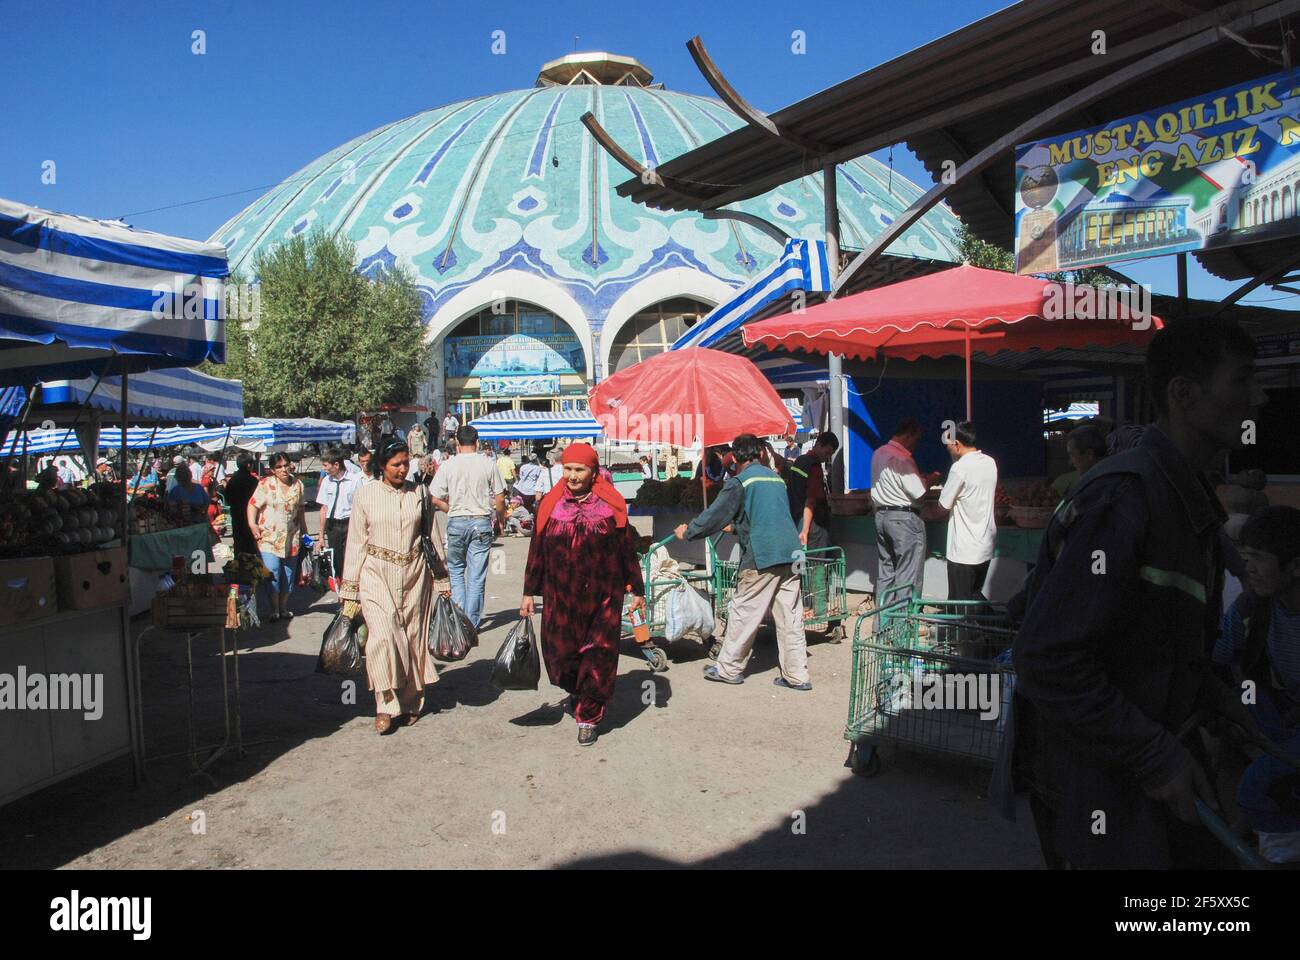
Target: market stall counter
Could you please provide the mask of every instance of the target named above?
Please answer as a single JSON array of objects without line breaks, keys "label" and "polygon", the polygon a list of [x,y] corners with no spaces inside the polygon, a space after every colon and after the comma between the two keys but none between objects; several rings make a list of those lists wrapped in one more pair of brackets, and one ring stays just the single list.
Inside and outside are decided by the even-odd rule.
[{"label": "market stall counter", "polygon": [[142,774],[142,754],[133,706],[139,703],[133,646],[122,600],[84,609],[58,611],[52,595],[41,608],[57,611],[47,615],[31,617],[5,627],[0,642],[0,677],[11,678],[12,709],[0,709],[0,743],[5,744],[5,761],[0,764],[0,805],[118,757],[134,756],[137,778]]},{"label": "market stall counter", "polygon": [[[1036,561],[1044,530],[999,525],[993,555],[983,592],[991,601],[1004,602],[1020,590],[1031,565]],[[855,592],[874,592],[878,558],[874,516],[831,516],[832,542],[845,550],[848,590]],[[947,576],[944,560],[947,538],[947,521],[926,522],[927,556],[924,570],[923,595],[943,599],[947,598]]]}]

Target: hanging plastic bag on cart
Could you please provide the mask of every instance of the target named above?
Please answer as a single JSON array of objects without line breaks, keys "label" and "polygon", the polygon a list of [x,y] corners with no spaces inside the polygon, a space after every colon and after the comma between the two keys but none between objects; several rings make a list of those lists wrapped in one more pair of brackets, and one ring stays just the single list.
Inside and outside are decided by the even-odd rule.
[{"label": "hanging plastic bag on cart", "polygon": [[358,630],[362,623],[361,617],[352,618],[344,617],[341,613],[336,615],[324,633],[315,672],[331,674],[352,675],[362,672],[362,656],[357,637]]},{"label": "hanging plastic bag on cart", "polygon": [[712,607],[708,600],[686,583],[682,583],[671,589],[667,601],[665,619],[665,639],[669,644],[689,635],[693,635],[706,642],[712,637],[714,628],[714,619]]},{"label": "hanging plastic bag on cart", "polygon": [[312,584],[313,588],[322,593],[330,592],[332,587],[330,582],[333,576],[333,561],[334,553],[332,549],[326,548],[318,553],[315,558],[315,570]]},{"label": "hanging plastic bag on cart", "polygon": [[499,690],[538,690],[541,669],[539,649],[531,618],[523,618],[511,629],[496,656],[491,676],[491,684]]},{"label": "hanging plastic bag on cart", "polygon": [[438,595],[430,621],[428,636],[428,649],[435,659],[444,662],[455,662],[463,659],[477,642],[477,633],[472,623],[448,596]]}]

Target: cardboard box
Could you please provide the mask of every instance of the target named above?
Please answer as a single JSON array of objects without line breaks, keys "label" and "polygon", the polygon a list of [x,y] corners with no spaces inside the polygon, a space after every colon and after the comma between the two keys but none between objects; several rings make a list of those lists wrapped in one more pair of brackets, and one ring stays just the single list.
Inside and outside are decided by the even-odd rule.
[{"label": "cardboard box", "polygon": [[12,625],[46,617],[56,613],[58,609],[56,582],[53,559],[48,556],[0,561],[0,626]]},{"label": "cardboard box", "polygon": [[55,558],[54,563],[59,608],[65,610],[77,610],[94,608],[124,601],[129,597],[129,576],[127,568],[127,552],[125,547],[114,548]]}]

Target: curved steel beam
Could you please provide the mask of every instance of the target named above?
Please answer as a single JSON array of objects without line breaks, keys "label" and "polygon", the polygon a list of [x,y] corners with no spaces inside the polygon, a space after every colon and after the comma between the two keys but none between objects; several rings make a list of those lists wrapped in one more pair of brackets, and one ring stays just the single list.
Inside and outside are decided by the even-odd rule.
[{"label": "curved steel beam", "polygon": [[662,175],[655,169],[646,167],[625,151],[603,127],[589,110],[579,118],[596,141],[610,156],[642,182],[656,184],[695,204],[703,202],[705,198],[691,191],[673,178]]},{"label": "curved steel beam", "polygon": [[792,238],[774,224],[767,220],[752,214],[739,211],[719,210],[707,210],[702,212],[703,218],[707,220],[720,220],[724,219],[737,221],[755,228],[783,245]]},{"label": "curved steel beam", "polygon": [[897,239],[956,186],[977,175],[1012,148],[1049,128],[1058,120],[1147,75],[1209,47],[1220,40],[1217,25],[1187,37],[1107,75],[1061,100],[1018,125],[959,166],[952,183],[939,182],[915,202],[851,261],[834,283],[828,299],[835,299],[854,275],[881,255]]},{"label": "curved steel beam", "polygon": [[697,35],[687,42],[688,50],[705,79],[728,107],[749,125],[801,151],[815,154],[819,157],[827,151],[827,147],[789,130],[778,127],[768,116],[748,103],[724,77],[705,49],[701,37]]},{"label": "curved steel beam", "polygon": [[1292,251],[1277,260],[1272,266],[1237,288],[1227,296],[1222,299],[1210,316],[1218,316],[1229,306],[1236,303],[1256,289],[1273,281],[1285,278],[1289,271],[1300,265],[1300,255]]}]

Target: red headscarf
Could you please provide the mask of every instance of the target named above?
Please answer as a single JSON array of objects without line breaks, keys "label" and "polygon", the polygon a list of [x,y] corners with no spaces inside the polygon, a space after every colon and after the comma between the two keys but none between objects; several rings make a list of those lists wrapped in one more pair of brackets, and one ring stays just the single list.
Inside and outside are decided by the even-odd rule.
[{"label": "red headscarf", "polygon": [[[613,509],[617,527],[622,528],[627,527],[627,502],[611,482],[600,475],[598,454],[594,448],[584,443],[574,443],[565,448],[561,457],[561,463],[574,463],[586,466],[592,470],[594,475],[592,492]],[[534,528],[534,536],[540,535],[555,506],[567,491],[567,484],[562,482],[553,486],[538,505]]]}]

